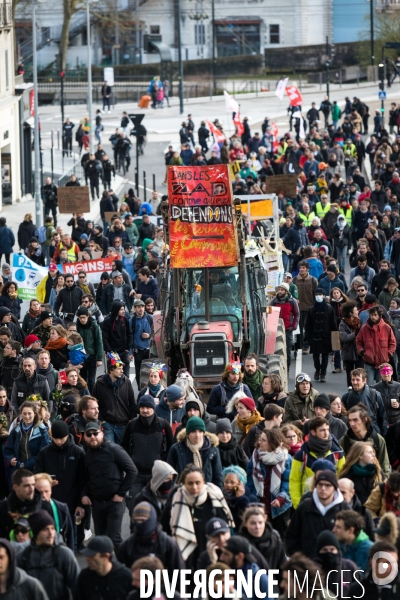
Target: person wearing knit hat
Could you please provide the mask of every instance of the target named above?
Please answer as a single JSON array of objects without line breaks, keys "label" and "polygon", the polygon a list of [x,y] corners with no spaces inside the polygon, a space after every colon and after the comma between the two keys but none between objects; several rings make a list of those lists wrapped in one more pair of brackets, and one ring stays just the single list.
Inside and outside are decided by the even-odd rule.
[{"label": "person wearing knit hat", "polygon": [[335,522],[336,516],[341,510],[348,510],[349,506],[344,500],[343,496],[338,487],[338,481],[336,475],[331,471],[320,471],[316,478],[315,487],[311,495],[302,500],[293,514],[289,525],[286,532],[285,544],[287,553],[290,557],[294,552],[301,552],[306,556],[310,558],[314,557],[318,537],[321,532],[327,530],[332,530]]},{"label": "person wearing knit hat", "polygon": [[232,423],[232,434],[236,439],[239,445],[243,445],[246,437],[252,428],[258,426],[256,425],[265,419],[263,418],[256,408],[255,402],[252,398],[244,396],[235,401],[235,405],[237,413],[237,417]]},{"label": "person wearing knit hat", "polygon": [[149,394],[143,394],[138,401],[139,416],[130,421],[125,430],[122,441],[122,446],[127,452],[138,469],[138,474],[131,488],[127,505],[130,512],[134,505],[134,499],[150,481],[152,477],[152,468],[155,461],[160,460],[164,461],[167,460],[168,453],[174,442],[173,435],[170,423],[156,414],[156,405],[153,397]]},{"label": "person wearing knit hat", "polygon": [[189,418],[186,424],[186,428],[177,435],[177,443],[173,444],[168,455],[168,462],[177,472],[182,473],[186,466],[192,463],[197,467],[203,470],[206,483],[210,481],[222,489],[222,467],[219,453],[217,449],[218,443],[218,438],[214,434],[206,432],[206,428],[203,420],[199,417],[194,416]]},{"label": "person wearing knit hat", "polygon": [[185,415],[182,420],[182,424],[176,429],[175,434],[175,439],[180,431],[186,428],[186,424],[189,419],[193,416],[201,418],[205,424],[206,430],[214,434],[216,430],[216,424],[212,422],[209,415],[206,411],[203,402],[193,394],[190,394],[190,399],[186,400],[185,406]]},{"label": "person wearing knit hat", "polygon": [[338,474],[345,464],[345,460],[344,453],[337,440],[330,434],[329,423],[324,417],[315,417],[307,422],[308,439],[303,444],[301,448],[295,454],[293,458],[291,471],[289,480],[290,494],[294,508],[297,508],[304,493],[308,491],[314,475],[313,465],[319,459],[325,459],[332,463],[335,469]]},{"label": "person wearing knit hat", "polygon": [[68,426],[66,422],[61,420],[56,420],[51,426],[51,436],[53,440],[55,439],[60,440],[58,439],[68,438],[69,434],[69,431]]},{"label": "person wearing knit hat", "polygon": [[87,316],[89,316],[89,312],[88,308],[84,306],[80,306],[77,311],[76,314],[78,317],[82,315]]},{"label": "person wearing knit hat", "polygon": [[[41,582],[49,598],[62,600],[72,597],[75,593],[79,567],[76,559],[72,550],[55,539],[57,535],[55,521],[46,510],[39,510],[27,517],[33,537],[30,544],[18,555],[18,564],[28,574]],[[46,568],[41,567],[45,564]]]},{"label": "person wearing knit hat", "polygon": [[336,473],[336,469],[335,465],[331,462],[327,460],[323,459],[318,459],[313,463],[312,467],[312,471],[313,471],[315,475],[317,475],[319,471],[324,471],[329,470],[335,473]]},{"label": "person wearing knit hat", "polygon": [[185,393],[183,389],[176,385],[171,385],[166,388],[165,393],[156,407],[156,412],[157,416],[167,421],[171,426],[174,434],[181,423],[185,415],[185,398],[184,400]]},{"label": "person wearing knit hat", "polygon": [[[305,337],[308,341],[310,345],[310,351],[313,355],[314,366],[315,368],[314,381],[326,382],[326,373],[329,359],[329,355],[332,351],[331,335],[332,331],[337,331],[337,327],[334,310],[326,301],[326,291],[321,287],[317,287],[314,292],[314,305],[308,310],[305,328]],[[322,286],[325,280],[331,285],[329,272],[326,279],[325,278],[318,284]],[[335,287],[339,287],[343,292],[343,283],[339,281],[340,285],[335,284]]]},{"label": "person wearing knit hat", "polygon": [[28,349],[29,349],[33,346],[35,346],[35,350],[41,347],[41,341],[37,336],[33,334],[29,334],[25,339],[24,343],[24,347]]},{"label": "person wearing knit hat", "polygon": [[219,441],[218,448],[221,460],[222,467],[224,468],[232,465],[236,465],[246,470],[248,458],[242,446],[238,444],[236,436],[233,436],[232,426],[231,421],[227,418],[222,419],[218,419],[216,425],[216,434]]},{"label": "person wearing knit hat", "polygon": [[[314,401],[314,411],[316,417],[323,417],[328,421],[330,433],[338,440],[347,433],[347,426],[345,422],[333,416],[330,410],[330,401],[328,396],[324,393],[317,395]],[[309,432],[309,425],[310,421],[307,421],[303,427],[303,435],[306,436]]]},{"label": "person wearing knit hat", "polygon": [[339,541],[332,531],[328,530],[324,530],[319,535],[316,542],[315,554],[313,560],[322,570],[325,576],[329,575],[329,585],[330,589],[345,590],[342,597],[348,594],[350,584],[354,582],[353,575],[355,567],[354,561],[342,558]]},{"label": "person wearing knit hat", "polygon": [[244,468],[237,465],[231,465],[223,469],[222,473],[223,481],[223,488],[225,497],[232,514],[235,524],[235,531],[239,532],[242,522],[241,516],[249,504],[258,502],[257,496],[251,494],[247,487],[247,474]]}]

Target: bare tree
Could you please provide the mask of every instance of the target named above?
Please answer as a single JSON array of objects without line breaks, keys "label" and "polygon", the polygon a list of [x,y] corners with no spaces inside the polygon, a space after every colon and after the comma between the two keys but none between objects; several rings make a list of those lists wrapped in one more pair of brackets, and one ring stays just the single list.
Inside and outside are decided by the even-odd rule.
[{"label": "bare tree", "polygon": [[82,0],[63,0],[63,25],[61,35],[60,37],[59,50],[61,57],[61,69],[64,70],[66,69],[67,56],[67,52],[69,43],[69,35],[71,20],[73,15],[78,11],[83,8]]}]

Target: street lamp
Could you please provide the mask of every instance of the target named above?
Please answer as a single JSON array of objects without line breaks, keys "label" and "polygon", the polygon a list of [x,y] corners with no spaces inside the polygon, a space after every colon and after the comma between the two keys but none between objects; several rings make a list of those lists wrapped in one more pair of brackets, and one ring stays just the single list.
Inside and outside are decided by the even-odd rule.
[{"label": "street lamp", "polygon": [[43,226],[43,204],[41,196],[40,173],[40,137],[39,126],[38,103],[38,87],[37,64],[37,43],[36,20],[36,4],[35,0],[32,0],[32,33],[33,55],[33,69],[34,91],[34,154],[35,158],[34,191],[35,204],[36,222],[37,227]]},{"label": "street lamp", "polygon": [[88,105],[89,127],[89,135],[90,153],[93,154],[93,125],[92,104],[93,100],[92,95],[92,68],[91,45],[91,39],[90,16],[90,0],[86,0],[87,33],[87,66],[88,88]]}]

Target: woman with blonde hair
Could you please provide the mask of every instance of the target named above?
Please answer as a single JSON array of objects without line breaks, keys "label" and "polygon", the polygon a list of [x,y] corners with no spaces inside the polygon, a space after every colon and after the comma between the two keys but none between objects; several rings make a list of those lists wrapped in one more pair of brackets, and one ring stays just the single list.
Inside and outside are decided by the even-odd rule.
[{"label": "woman with blonde hair", "polygon": [[32,213],[27,213],[24,217],[23,222],[21,222],[18,229],[17,238],[18,243],[20,251],[25,251],[29,244],[32,237],[35,236],[36,228],[35,224],[33,222],[33,217]]},{"label": "woman with blonde hair", "polygon": [[260,505],[254,505],[250,504],[245,510],[242,515],[242,524],[239,530],[238,534],[246,538],[251,544],[255,548],[265,557],[268,562],[269,568],[274,569],[280,569],[285,561],[285,552],[283,542],[268,520],[264,507]]},{"label": "woman with blonde hair", "polygon": [[354,484],[356,494],[362,505],[366,502],[372,490],[380,483],[384,482],[384,476],[375,452],[373,444],[369,442],[362,442],[360,441],[353,444],[346,456],[346,461],[339,473],[339,478],[346,478],[351,480]]},{"label": "woman with blonde hair", "polygon": [[280,430],[284,436],[289,447],[289,453],[292,457],[301,448],[303,441],[303,435],[301,431],[295,425],[291,424],[287,424],[282,426]]}]

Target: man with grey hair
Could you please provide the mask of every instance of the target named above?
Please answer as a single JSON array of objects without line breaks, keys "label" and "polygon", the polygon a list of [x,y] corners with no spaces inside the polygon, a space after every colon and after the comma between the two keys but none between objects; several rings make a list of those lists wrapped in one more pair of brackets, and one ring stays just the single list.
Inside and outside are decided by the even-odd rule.
[{"label": "man with grey hair", "polygon": [[356,493],[354,482],[350,479],[343,477],[338,480],[338,485],[344,499],[352,510],[353,510],[362,516],[365,521],[364,531],[373,542],[374,539],[374,532],[375,528],[372,516],[370,512],[361,502]]}]

